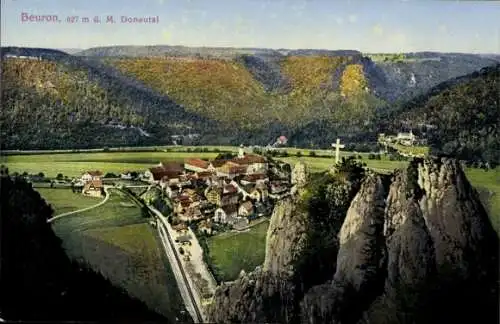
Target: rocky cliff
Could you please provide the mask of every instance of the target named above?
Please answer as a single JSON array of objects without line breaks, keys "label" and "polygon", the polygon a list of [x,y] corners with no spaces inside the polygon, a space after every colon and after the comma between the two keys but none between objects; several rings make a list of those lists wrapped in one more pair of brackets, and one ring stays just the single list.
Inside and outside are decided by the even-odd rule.
[{"label": "rocky cliff", "polygon": [[[301,190],[294,196],[279,203],[272,216],[269,232],[264,266],[249,274],[244,274],[237,280],[218,289],[210,312],[211,320],[218,322],[296,322],[319,323],[418,323],[471,322],[489,323],[498,322],[498,239],[476,192],[469,183],[457,162],[449,159],[413,160],[406,169],[396,171],[391,177],[368,173],[352,200],[341,222],[335,251],[320,255],[321,259],[317,266],[301,267],[301,259],[310,258],[310,232],[314,231],[315,215],[301,207],[299,196],[307,189]],[[321,282],[309,286],[304,277],[322,278],[321,262],[334,265],[333,271]],[[339,185],[333,181],[329,188]],[[318,246],[314,251],[319,251],[323,248]]]}]

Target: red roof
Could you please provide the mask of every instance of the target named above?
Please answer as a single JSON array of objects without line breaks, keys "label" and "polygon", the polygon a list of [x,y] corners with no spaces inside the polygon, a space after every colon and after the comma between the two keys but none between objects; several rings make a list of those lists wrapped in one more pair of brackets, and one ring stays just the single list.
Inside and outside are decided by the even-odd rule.
[{"label": "red roof", "polygon": [[155,167],[148,170],[153,174],[153,179],[157,181],[164,179],[164,178],[169,179],[178,178],[181,173],[181,171],[176,171],[164,169],[163,167]]},{"label": "red roof", "polygon": [[184,164],[180,162],[170,161],[164,161],[159,164],[161,164],[160,167],[161,167],[165,170],[173,171],[177,171],[182,172],[184,169]]},{"label": "red roof", "polygon": [[204,171],[202,172],[198,172],[197,175],[198,178],[205,179],[213,176],[213,173],[209,171]]},{"label": "red roof", "polygon": [[94,188],[96,190],[100,190],[103,186],[102,181],[100,180],[94,180],[87,182],[84,186],[84,190],[88,190],[92,188]]},{"label": "red roof", "polygon": [[238,205],[229,205],[222,207],[222,208],[226,214],[236,213],[238,210]]},{"label": "red roof", "polygon": [[222,166],[229,161],[225,160],[214,160],[209,163],[211,163],[213,167],[217,168]]},{"label": "red roof", "polygon": [[238,157],[231,160],[231,162],[236,163],[240,165],[247,165],[257,163],[266,163],[266,159],[263,157],[258,155],[250,154],[246,154],[244,157],[240,158],[238,158]]},{"label": "red roof", "polygon": [[235,186],[231,185],[226,185],[225,187],[224,185],[223,193],[234,193],[238,192],[238,190]]},{"label": "red roof", "polygon": [[101,176],[104,174],[100,171],[97,170],[93,171],[88,171],[84,174],[88,174],[92,176]]},{"label": "red roof", "polygon": [[206,169],[208,168],[209,164],[209,162],[201,159],[195,158],[191,158],[193,159],[187,159],[185,163],[185,165],[191,165],[199,168]]}]

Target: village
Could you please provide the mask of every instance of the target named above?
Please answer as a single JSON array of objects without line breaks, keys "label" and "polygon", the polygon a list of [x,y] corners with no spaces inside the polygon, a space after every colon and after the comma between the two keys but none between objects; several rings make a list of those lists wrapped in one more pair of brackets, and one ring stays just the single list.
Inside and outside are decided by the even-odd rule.
[{"label": "village", "polygon": [[[189,158],[182,162],[174,161],[161,162],[143,172],[124,172],[120,175],[120,179],[130,180],[134,179],[139,180],[144,184],[160,189],[168,199],[171,210],[171,222],[181,228],[187,224],[198,222],[198,229],[210,234],[212,229],[211,223],[225,224],[232,228],[243,228],[255,219],[270,215],[274,206],[274,202],[289,194],[291,186],[290,181],[290,175],[285,173],[276,174],[271,172],[266,158],[259,155],[246,153],[242,145],[237,156],[214,160],[210,161],[198,158]],[[86,171],[82,176],[73,186],[81,190],[83,195],[98,197],[103,195],[104,184],[103,171]]]}]

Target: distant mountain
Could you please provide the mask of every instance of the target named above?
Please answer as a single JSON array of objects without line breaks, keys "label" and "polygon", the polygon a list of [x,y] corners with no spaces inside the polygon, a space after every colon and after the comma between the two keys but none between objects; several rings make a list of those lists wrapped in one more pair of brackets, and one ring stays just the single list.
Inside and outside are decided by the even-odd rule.
[{"label": "distant mountain", "polygon": [[[246,48],[225,48],[166,46],[113,46],[92,48],[71,55],[55,50],[27,48],[2,48],[2,57],[14,56],[3,61],[5,72],[2,79],[7,85],[3,91],[7,95],[8,110],[2,120],[7,126],[2,129],[7,139],[3,144],[8,148],[70,145],[131,145],[150,143],[171,143],[170,134],[202,133],[197,143],[214,144],[268,144],[280,135],[286,135],[294,146],[325,146],[338,135],[350,141],[373,138],[376,133],[378,116],[401,107],[403,103],[428,91],[442,82],[473,72],[496,63],[494,59],[477,55],[446,53],[373,54],[365,55],[357,51],[344,50],[336,51],[307,49],[301,50]],[[82,133],[82,122],[86,123],[84,135],[67,141],[70,128]],[[48,129],[41,138],[37,133],[16,131],[37,124],[38,131]],[[78,117],[77,122],[68,123],[62,112],[75,112]],[[71,88],[71,100],[60,95]],[[40,95],[48,108],[41,113]],[[43,61],[30,60],[19,56],[41,57]],[[52,85],[50,89],[35,84],[48,84],[49,80]],[[47,72],[55,69],[61,73]],[[61,138],[53,143],[54,137]]]},{"label": "distant mountain", "polygon": [[[203,129],[214,129],[212,121],[187,112],[179,105],[173,102],[167,97],[156,94],[135,81],[113,73],[113,71],[90,60],[72,56],[56,50],[13,48],[2,48],[2,106],[8,109],[2,109],[0,125],[4,147],[13,148],[101,147],[105,145],[131,145],[161,143],[171,143],[169,135],[188,132],[197,132]],[[148,137],[140,128],[153,135]]]},{"label": "distant mountain", "polygon": [[59,48],[61,49],[57,49],[71,55],[82,51],[82,49],[80,48]]}]

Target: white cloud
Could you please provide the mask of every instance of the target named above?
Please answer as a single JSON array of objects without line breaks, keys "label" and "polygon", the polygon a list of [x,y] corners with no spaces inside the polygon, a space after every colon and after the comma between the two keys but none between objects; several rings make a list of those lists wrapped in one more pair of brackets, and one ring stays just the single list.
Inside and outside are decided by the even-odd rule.
[{"label": "white cloud", "polygon": [[447,31],[447,26],[443,24],[442,23],[439,27],[439,32],[445,34],[446,34],[448,30]]},{"label": "white cloud", "polygon": [[165,3],[165,0],[158,0],[158,2],[161,6],[162,5]]},{"label": "white cloud", "polygon": [[357,15],[353,14],[349,15],[348,19],[350,23],[354,23],[357,22]]},{"label": "white cloud", "polygon": [[341,17],[336,17],[335,20],[338,25],[342,25],[343,23],[343,18]]},{"label": "white cloud", "polygon": [[384,30],[382,26],[379,24],[377,24],[373,26],[372,29],[373,34],[374,34],[378,36],[382,36],[384,34]]}]

